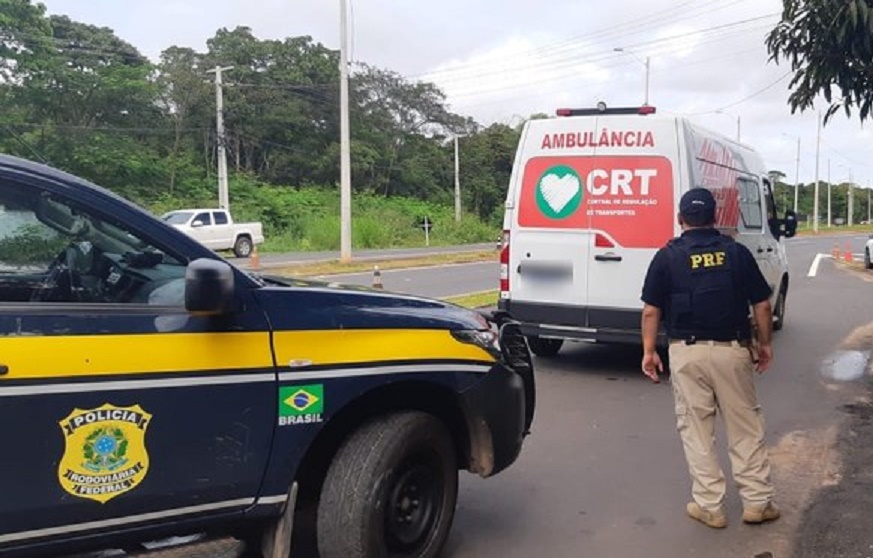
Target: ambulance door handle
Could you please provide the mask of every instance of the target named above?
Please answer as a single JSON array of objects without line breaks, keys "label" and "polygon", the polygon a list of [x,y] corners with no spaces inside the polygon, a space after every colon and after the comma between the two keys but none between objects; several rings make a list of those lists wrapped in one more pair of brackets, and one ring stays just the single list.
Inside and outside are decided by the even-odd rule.
[{"label": "ambulance door handle", "polygon": [[596,255],[594,260],[598,261],[607,262],[607,261],[618,262],[622,261],[622,256],[611,254],[613,255]]},{"label": "ambulance door handle", "polygon": [[761,247],[760,246],[757,250],[757,254],[758,253],[760,254],[764,252],[764,249]]},{"label": "ambulance door handle", "polygon": [[6,365],[0,364],[0,376],[8,374],[9,370],[8,366]]},{"label": "ambulance door handle", "polygon": [[766,251],[769,252],[773,252],[774,250],[775,249],[771,246],[769,247],[768,247]]}]

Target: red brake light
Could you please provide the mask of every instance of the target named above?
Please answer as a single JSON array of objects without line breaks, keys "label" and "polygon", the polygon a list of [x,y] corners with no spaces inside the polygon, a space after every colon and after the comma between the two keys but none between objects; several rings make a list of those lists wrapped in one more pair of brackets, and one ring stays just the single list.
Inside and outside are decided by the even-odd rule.
[{"label": "red brake light", "polygon": [[656,112],[656,107],[648,105],[644,105],[639,108],[639,113],[640,115],[644,115],[655,114]]},{"label": "red brake light", "polygon": [[500,255],[500,277],[499,286],[501,299],[509,298],[509,279],[510,275],[509,271],[510,255],[510,232],[504,229]]},{"label": "red brake light", "polygon": [[613,242],[607,237],[601,233],[597,233],[595,237],[595,247],[600,248],[614,248],[615,246]]}]

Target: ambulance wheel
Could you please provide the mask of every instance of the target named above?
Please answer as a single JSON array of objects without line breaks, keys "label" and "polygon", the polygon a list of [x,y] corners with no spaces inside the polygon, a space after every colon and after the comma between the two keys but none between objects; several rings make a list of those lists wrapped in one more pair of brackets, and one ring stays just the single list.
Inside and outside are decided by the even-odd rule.
[{"label": "ambulance wheel", "polygon": [[253,250],[253,244],[251,238],[245,235],[241,235],[236,240],[233,249],[235,256],[239,258],[246,258],[250,257]]},{"label": "ambulance wheel", "polygon": [[405,412],[376,419],[353,433],[342,445],[328,470],[321,493],[317,516],[318,550],[321,558],[417,557],[430,558],[438,556],[446,540],[453,520],[458,488],[458,465],[452,438],[441,422],[431,415],[419,412]]},{"label": "ambulance wheel", "polygon": [[552,357],[558,354],[563,344],[563,339],[559,339],[543,338],[535,336],[530,336],[528,339],[528,343],[531,350],[534,354],[540,357]]},{"label": "ambulance wheel", "polygon": [[773,327],[774,331],[778,331],[782,330],[784,326],[786,306],[786,292],[784,286],[780,288],[779,294],[777,297],[774,310],[774,318]]}]

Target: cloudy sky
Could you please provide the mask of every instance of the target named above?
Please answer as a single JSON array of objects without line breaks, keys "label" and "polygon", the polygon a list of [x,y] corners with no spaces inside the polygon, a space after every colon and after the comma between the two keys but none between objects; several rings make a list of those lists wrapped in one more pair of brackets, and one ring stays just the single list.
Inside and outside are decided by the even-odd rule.
[{"label": "cloudy sky", "polygon": [[[552,0],[543,3],[529,0],[352,0],[354,59],[389,68],[412,78],[433,80],[447,92],[452,109],[484,122],[516,123],[523,116],[567,106],[592,106],[601,100],[612,106],[641,104],[644,98],[645,58],[650,58],[650,102],[662,113],[681,115],[733,137],[739,120],[741,139],[761,150],[769,167],[786,172],[789,183],[794,181],[798,137],[800,141],[800,181],[811,182],[815,174],[816,113],[792,115],[787,105],[788,67],[769,63],[763,37],[778,20],[782,0],[614,0],[607,2]],[[262,39],[308,35],[334,49],[339,45],[339,1],[322,0],[43,0],[51,13],[66,14],[77,20],[110,27],[154,60],[167,46],[178,45],[204,50],[206,40],[220,27],[249,26]],[[841,114],[823,130],[821,146],[820,179],[827,179],[828,159],[833,182],[848,181],[850,172],[857,184],[873,184],[872,125],[861,126],[857,118],[847,119]]]}]

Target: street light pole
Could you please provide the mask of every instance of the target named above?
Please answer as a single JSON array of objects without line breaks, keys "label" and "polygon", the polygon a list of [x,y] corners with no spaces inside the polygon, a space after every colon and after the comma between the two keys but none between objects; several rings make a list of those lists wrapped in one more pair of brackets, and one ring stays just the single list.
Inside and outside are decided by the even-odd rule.
[{"label": "street light pole", "polygon": [[635,53],[622,47],[613,48],[614,52],[624,53],[630,55],[645,66],[645,85],[644,106],[649,106],[650,77],[650,57],[646,56],[645,62]]},{"label": "street light pole", "polygon": [[459,139],[457,134],[455,134],[454,141],[454,170],[455,174],[454,187],[455,218],[456,222],[461,222],[461,197],[459,172],[460,168],[459,161]]},{"label": "street light pole", "polygon": [[827,216],[827,226],[830,228],[832,225],[832,214],[831,209],[832,195],[832,186],[830,168],[830,158],[828,158],[827,174],[828,186]]},{"label": "street light pole", "polygon": [[819,226],[819,173],[820,151],[820,146],[822,122],[822,117],[820,109],[818,115],[816,150],[815,178],[814,195],[814,204],[813,227],[814,233],[818,233]]},{"label": "street light pole", "polygon": [[794,198],[794,204],[793,209],[795,214],[797,213],[798,209],[799,179],[800,153],[800,138],[798,135],[797,142],[796,171],[795,177]]},{"label": "street light pole", "polygon": [[645,77],[645,91],[644,106],[649,106],[649,95],[650,87],[649,89],[650,81],[650,58],[648,55],[645,60],[645,66],[646,70]]}]

